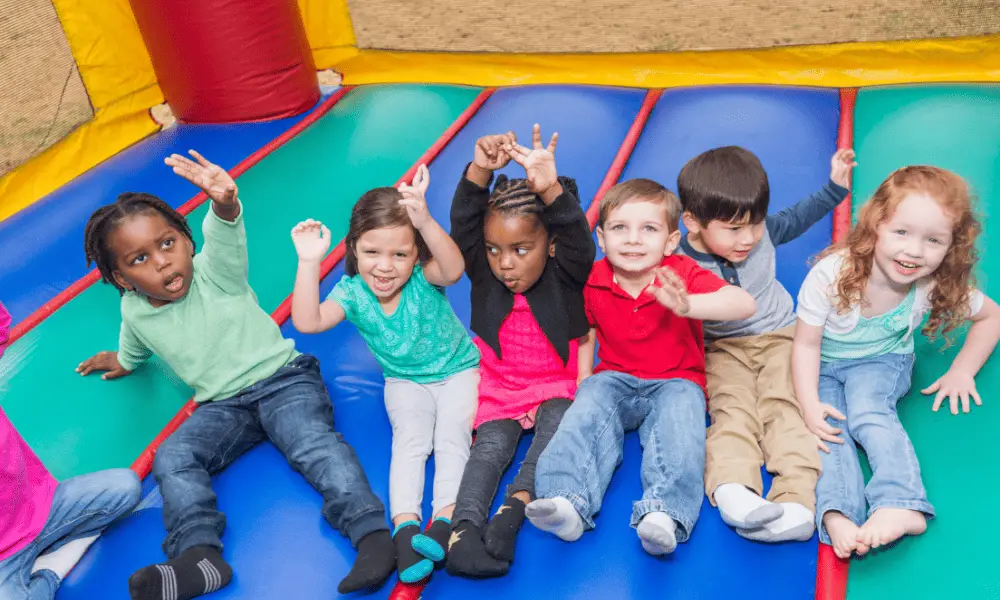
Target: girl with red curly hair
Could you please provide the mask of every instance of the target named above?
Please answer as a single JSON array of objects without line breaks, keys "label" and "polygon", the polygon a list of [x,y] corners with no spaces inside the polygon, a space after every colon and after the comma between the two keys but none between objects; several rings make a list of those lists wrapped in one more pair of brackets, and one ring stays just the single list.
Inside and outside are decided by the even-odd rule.
[{"label": "girl with red curly hair", "polygon": [[[936,395],[933,411],[948,397],[952,413],[969,411],[969,398],[981,405],[974,378],[1000,339],[1000,307],[975,288],[974,268],[978,257],[975,244],[981,228],[973,209],[968,184],[958,175],[934,166],[910,166],[895,171],[881,184],[870,201],[861,208],[855,228],[843,241],[824,251],[800,288],[792,362],[794,387],[806,423],[821,449],[822,472],[817,487],[817,524],[822,542],[832,545],[841,559],[894,542],[904,535],[920,535],[935,512],[927,498],[914,448],[898,417],[895,405],[909,391],[914,360],[914,334],[927,317],[921,331],[932,339],[941,333],[947,340],[966,320],[972,323],[963,346],[948,371],[922,393]],[[874,473],[865,486],[856,447],[865,450]]]}]

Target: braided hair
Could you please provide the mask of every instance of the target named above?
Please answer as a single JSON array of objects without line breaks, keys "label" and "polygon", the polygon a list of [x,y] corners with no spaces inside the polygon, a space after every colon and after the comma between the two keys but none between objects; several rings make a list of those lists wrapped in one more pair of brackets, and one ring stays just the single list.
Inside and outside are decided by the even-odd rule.
[{"label": "braided hair", "polygon": [[[498,214],[505,217],[516,216],[534,217],[537,221],[538,225],[543,226],[542,216],[545,206],[540,197],[529,189],[527,179],[510,179],[502,174],[498,176],[487,205],[488,214]],[[558,181],[566,192],[570,192],[577,198],[579,193],[574,179],[566,177],[558,177]]]},{"label": "braided hair", "polygon": [[96,262],[103,281],[112,285],[123,295],[126,291],[115,279],[113,275],[116,265],[116,258],[108,243],[109,235],[117,229],[126,218],[139,214],[160,214],[168,224],[188,238],[194,250],[195,245],[190,227],[183,216],[159,198],[150,194],[127,192],[118,196],[116,202],[102,207],[93,212],[85,227],[84,248],[88,266]]}]

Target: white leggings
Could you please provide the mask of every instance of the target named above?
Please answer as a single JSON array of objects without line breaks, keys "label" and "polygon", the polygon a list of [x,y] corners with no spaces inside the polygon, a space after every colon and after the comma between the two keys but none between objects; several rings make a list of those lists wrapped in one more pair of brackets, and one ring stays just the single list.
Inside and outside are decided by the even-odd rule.
[{"label": "white leggings", "polygon": [[442,509],[455,503],[464,468],[469,457],[472,438],[472,428],[478,405],[479,369],[473,367],[440,381],[422,384],[402,379],[386,378],[384,394],[386,408],[393,432],[389,482],[390,510],[393,519],[400,514],[414,513],[420,516],[424,486],[426,461],[433,450],[435,457],[435,468],[432,510],[435,515]]}]

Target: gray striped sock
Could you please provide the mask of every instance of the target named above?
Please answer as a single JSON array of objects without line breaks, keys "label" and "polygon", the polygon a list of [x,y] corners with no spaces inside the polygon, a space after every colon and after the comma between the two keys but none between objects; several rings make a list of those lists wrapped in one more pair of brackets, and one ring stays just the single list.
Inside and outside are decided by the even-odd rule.
[{"label": "gray striped sock", "polygon": [[217,548],[210,546],[198,546],[187,550],[179,556],[163,564],[152,565],[136,572],[129,580],[130,593],[133,600],[187,600],[217,591],[230,583],[232,576],[232,569],[222,558]]}]

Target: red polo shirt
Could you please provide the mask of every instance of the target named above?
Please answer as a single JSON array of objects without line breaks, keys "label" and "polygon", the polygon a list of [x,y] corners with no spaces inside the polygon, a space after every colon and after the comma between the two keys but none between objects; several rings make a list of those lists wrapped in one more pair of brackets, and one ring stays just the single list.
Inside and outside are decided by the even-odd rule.
[{"label": "red polo shirt", "polygon": [[[633,298],[615,282],[611,264],[605,258],[595,263],[584,291],[585,308],[590,325],[597,333],[599,363],[593,372],[611,370],[625,373],[644,379],[660,379],[683,378],[694,382],[704,389],[706,384],[703,331],[701,321],[678,316],[658,302],[647,287],[637,298]],[[727,285],[725,281],[709,271],[702,268],[691,258],[681,255],[665,256],[661,264],[672,269],[685,284],[690,294],[712,293]]]}]

